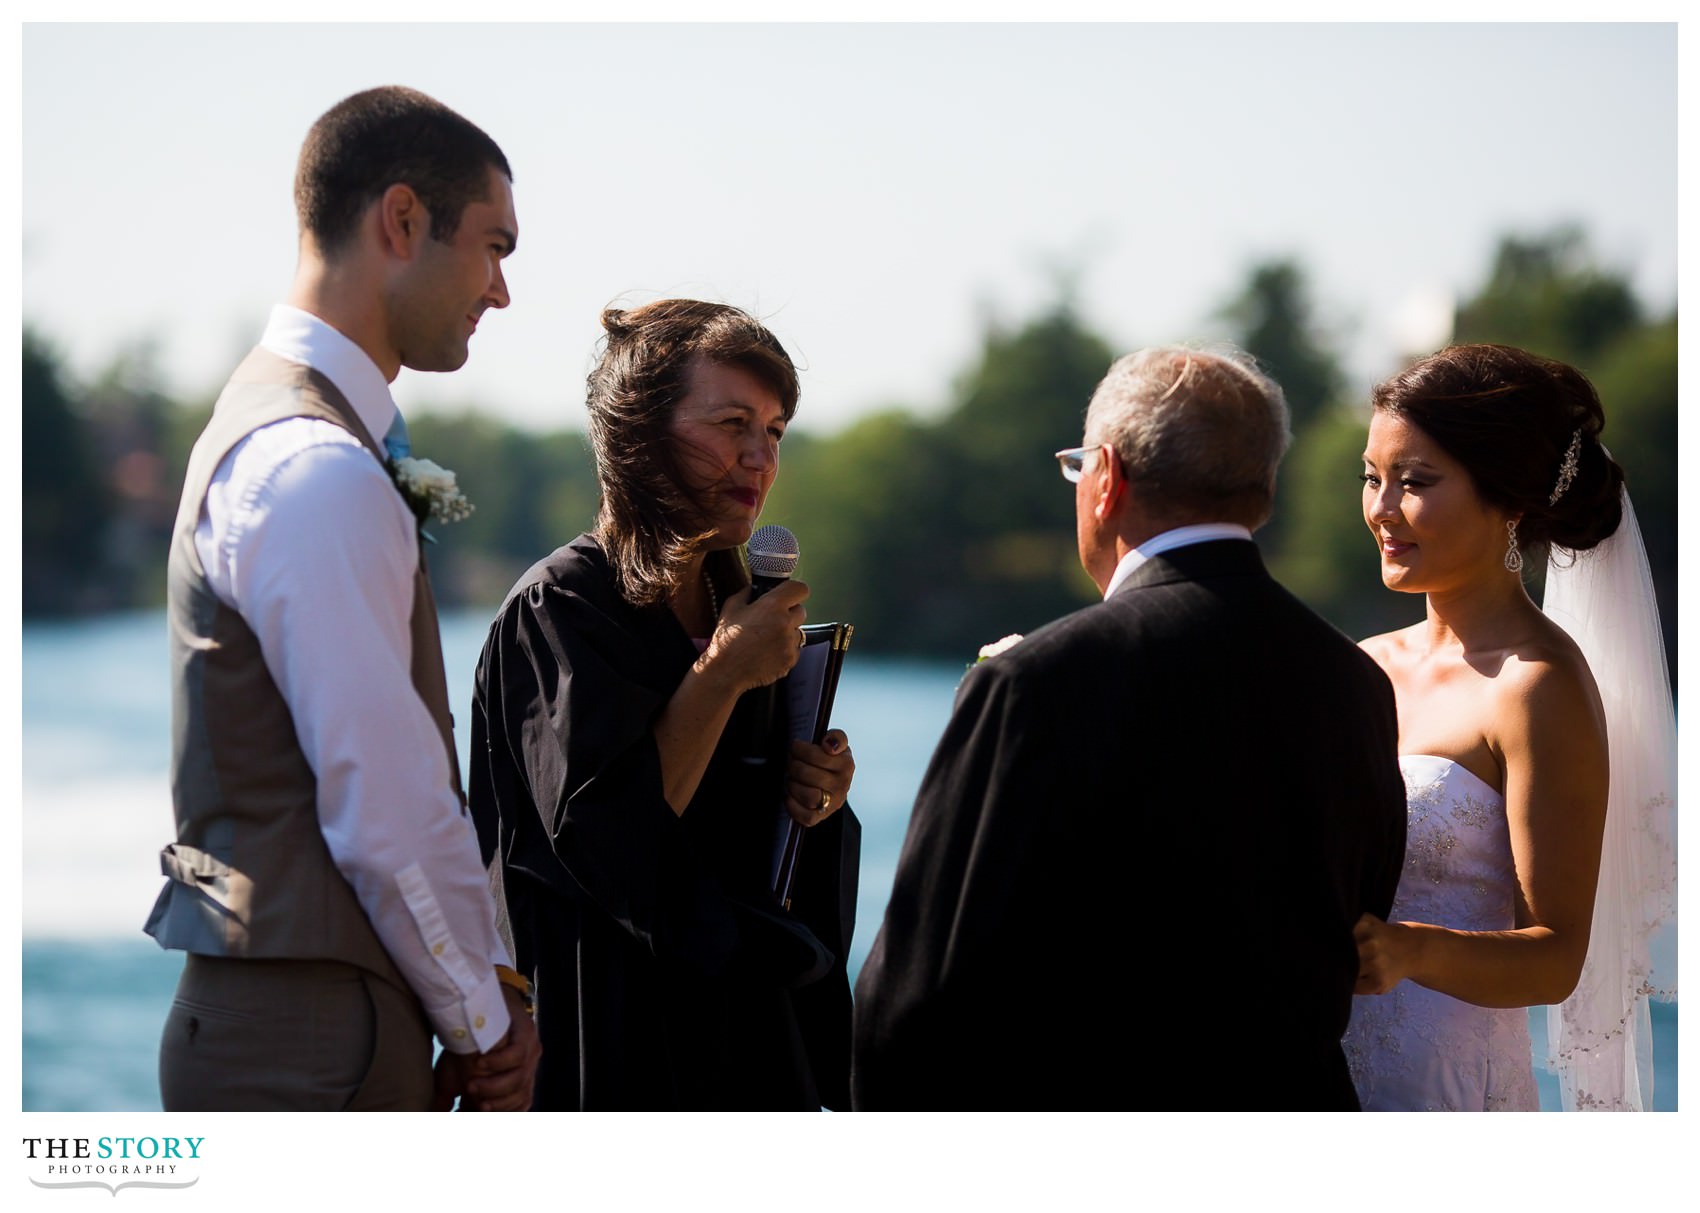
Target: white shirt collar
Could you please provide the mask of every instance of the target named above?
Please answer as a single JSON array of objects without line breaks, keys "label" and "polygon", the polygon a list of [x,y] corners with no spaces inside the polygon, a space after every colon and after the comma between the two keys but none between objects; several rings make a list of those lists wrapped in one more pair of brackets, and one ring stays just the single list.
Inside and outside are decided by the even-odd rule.
[{"label": "white shirt collar", "polygon": [[1157,554],[1185,546],[1220,539],[1235,539],[1252,540],[1252,532],[1242,525],[1229,523],[1213,523],[1188,525],[1166,531],[1154,536],[1127,553],[1119,563],[1104,593],[1105,600],[1140,566]]},{"label": "white shirt collar", "polygon": [[312,368],[325,375],[344,396],[374,439],[381,443],[398,411],[381,370],[355,342],[315,315],[284,303],[274,305],[259,345],[280,357]]}]

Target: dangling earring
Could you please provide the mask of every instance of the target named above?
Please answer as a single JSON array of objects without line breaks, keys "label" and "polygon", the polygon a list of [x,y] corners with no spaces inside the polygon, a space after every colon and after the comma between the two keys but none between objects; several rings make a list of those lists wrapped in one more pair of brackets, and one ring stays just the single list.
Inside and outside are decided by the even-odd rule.
[{"label": "dangling earring", "polygon": [[1507,571],[1518,573],[1522,571],[1524,562],[1518,545],[1517,532],[1517,520],[1513,519],[1507,521],[1506,525],[1508,545],[1504,558],[1504,566]]}]

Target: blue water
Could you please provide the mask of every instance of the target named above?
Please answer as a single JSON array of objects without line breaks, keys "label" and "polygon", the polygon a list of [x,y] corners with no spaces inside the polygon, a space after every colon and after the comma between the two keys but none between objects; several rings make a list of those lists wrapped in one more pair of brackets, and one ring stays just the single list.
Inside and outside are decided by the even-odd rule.
[{"label": "blue water", "polygon": [[[159,612],[143,612],[88,621],[25,625],[23,636],[23,785],[22,1108],[27,1111],[118,1111],[159,1109],[155,1049],[183,958],[161,950],[139,931],[159,882],[154,856],[169,832],[165,626]],[[914,794],[949,711],[962,666],[877,659],[852,650],[844,668],[834,720],[849,733],[858,764],[852,799],[864,827],[861,893],[850,968],[860,969],[883,915]],[[469,703],[472,672],[488,619],[483,612],[446,615],[442,635],[453,703]],[[1655,1107],[1676,1108],[1677,1005],[1654,1003]],[[1556,1079],[1536,1066],[1544,1107],[1557,1108]],[[1537,1058],[1545,1051],[1543,1010],[1530,1016]]]},{"label": "blue water", "polygon": [[[143,612],[83,621],[25,625],[23,638],[24,882],[22,1105],[25,1110],[157,1110],[156,1043],[183,960],[139,933],[160,882],[154,855],[170,833],[165,625],[161,613]],[[852,800],[865,827],[861,895],[850,964],[857,972],[879,927],[914,792],[949,712],[961,666],[882,660],[852,651],[840,683],[834,721],[849,734],[858,766]],[[473,611],[444,616],[442,633],[452,703],[465,705],[489,616]],[[463,766],[467,759],[466,729],[457,732]]]}]

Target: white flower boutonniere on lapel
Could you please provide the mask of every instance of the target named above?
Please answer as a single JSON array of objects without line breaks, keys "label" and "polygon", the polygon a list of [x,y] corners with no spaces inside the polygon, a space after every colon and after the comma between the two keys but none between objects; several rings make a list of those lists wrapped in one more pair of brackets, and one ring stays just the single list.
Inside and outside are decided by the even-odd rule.
[{"label": "white flower boutonniere on lapel", "polygon": [[444,523],[450,523],[462,520],[471,514],[475,508],[458,488],[455,473],[427,459],[409,457],[388,460],[387,467],[400,493],[422,526],[428,519]]},{"label": "white flower boutonniere on lapel", "polygon": [[1003,653],[1012,648],[1024,638],[1022,634],[1010,634],[996,641],[981,646],[978,652],[976,660],[968,664],[964,670],[963,679],[980,664],[991,658]]},{"label": "white flower boutonniere on lapel", "polygon": [[1012,648],[1024,638],[1022,634],[1010,634],[994,642],[981,646],[975,664],[996,656]]}]

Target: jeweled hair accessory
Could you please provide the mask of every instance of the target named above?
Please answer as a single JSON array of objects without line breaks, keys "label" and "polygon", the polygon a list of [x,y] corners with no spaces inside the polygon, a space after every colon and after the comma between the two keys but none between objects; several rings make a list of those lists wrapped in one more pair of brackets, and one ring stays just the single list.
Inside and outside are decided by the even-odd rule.
[{"label": "jeweled hair accessory", "polygon": [[1561,464],[1554,489],[1549,499],[1549,506],[1555,505],[1571,485],[1577,472],[1582,431],[1579,427],[1574,433]]}]

